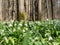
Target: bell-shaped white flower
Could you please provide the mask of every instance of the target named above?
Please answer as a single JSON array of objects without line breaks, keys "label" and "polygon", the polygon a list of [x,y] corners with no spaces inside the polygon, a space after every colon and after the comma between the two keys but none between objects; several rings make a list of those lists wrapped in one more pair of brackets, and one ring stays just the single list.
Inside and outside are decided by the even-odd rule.
[{"label": "bell-shaped white flower", "polygon": [[35,37],[35,40],[38,40],[38,37]]},{"label": "bell-shaped white flower", "polygon": [[22,26],[21,22],[19,25],[20,26]]},{"label": "bell-shaped white flower", "polygon": [[48,19],[47,20],[48,22]]},{"label": "bell-shaped white flower", "polygon": [[50,41],[53,40],[53,39],[50,35],[48,40]]}]

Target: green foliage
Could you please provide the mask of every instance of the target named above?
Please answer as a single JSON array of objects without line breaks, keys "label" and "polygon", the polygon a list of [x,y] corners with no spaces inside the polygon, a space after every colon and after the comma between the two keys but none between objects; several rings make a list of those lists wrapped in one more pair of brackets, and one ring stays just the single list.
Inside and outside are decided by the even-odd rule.
[{"label": "green foliage", "polygon": [[51,20],[47,21],[41,21],[29,22],[19,21],[21,22],[16,21],[4,22],[2,22],[4,23],[0,22],[0,45],[60,45],[60,21],[56,20]]}]

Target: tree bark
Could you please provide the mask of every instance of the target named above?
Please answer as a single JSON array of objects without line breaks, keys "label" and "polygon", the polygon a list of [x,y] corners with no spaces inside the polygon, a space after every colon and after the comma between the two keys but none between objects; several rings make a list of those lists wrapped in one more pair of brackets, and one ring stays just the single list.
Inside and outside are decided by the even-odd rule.
[{"label": "tree bark", "polygon": [[2,0],[0,0],[0,21],[2,21]]},{"label": "tree bark", "polygon": [[2,15],[3,21],[16,20],[17,16],[17,9],[16,0],[2,0]]},{"label": "tree bark", "polygon": [[38,4],[39,2],[38,7],[39,19],[37,20],[41,20],[42,16],[42,0],[39,0]]},{"label": "tree bark", "polygon": [[8,17],[9,19],[8,15],[8,11],[9,13],[8,8],[8,0],[2,0],[2,9],[3,7],[2,12],[2,17],[4,21],[8,21]]},{"label": "tree bark", "polygon": [[25,0],[25,11],[27,16],[27,20],[30,20],[30,0]]}]

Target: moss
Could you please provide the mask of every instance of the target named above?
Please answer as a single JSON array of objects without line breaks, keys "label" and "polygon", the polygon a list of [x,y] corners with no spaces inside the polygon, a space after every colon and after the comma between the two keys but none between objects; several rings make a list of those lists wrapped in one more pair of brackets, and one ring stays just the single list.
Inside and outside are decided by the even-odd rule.
[{"label": "moss", "polygon": [[31,15],[29,18],[30,21],[33,21],[33,17]]},{"label": "moss", "polygon": [[18,16],[18,20],[26,20],[26,16],[25,13],[21,12],[19,12]]}]

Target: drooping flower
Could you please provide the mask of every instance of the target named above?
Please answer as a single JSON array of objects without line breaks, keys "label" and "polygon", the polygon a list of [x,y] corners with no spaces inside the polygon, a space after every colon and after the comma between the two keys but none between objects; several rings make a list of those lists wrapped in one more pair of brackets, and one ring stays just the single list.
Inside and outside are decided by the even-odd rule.
[{"label": "drooping flower", "polygon": [[22,31],[25,32],[25,30]]},{"label": "drooping flower", "polygon": [[9,27],[13,26],[11,25],[13,24],[9,24]]},{"label": "drooping flower", "polygon": [[19,26],[22,26],[22,24],[19,24]]},{"label": "drooping flower", "polygon": [[38,37],[35,37],[35,40],[38,40]]},{"label": "drooping flower", "polygon": [[53,39],[50,35],[48,40],[50,41],[53,40]]},{"label": "drooping flower", "polygon": [[47,20],[48,22],[48,19]]},{"label": "drooping flower", "polygon": [[25,26],[28,26],[26,22]]}]

